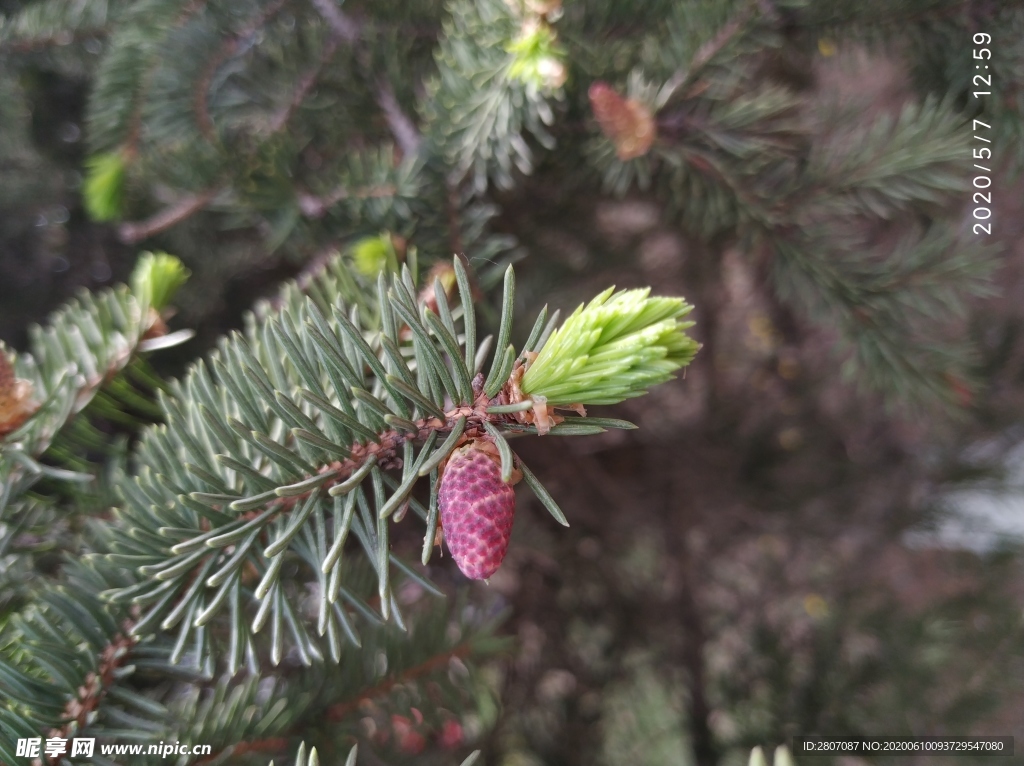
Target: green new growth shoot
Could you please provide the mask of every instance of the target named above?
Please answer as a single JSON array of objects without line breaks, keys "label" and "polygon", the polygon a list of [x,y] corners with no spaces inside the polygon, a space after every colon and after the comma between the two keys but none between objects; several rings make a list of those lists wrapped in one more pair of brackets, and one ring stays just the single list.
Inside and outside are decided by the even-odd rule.
[{"label": "green new growth shoot", "polygon": [[164,309],[170,302],[177,291],[187,280],[191,273],[177,257],[162,252],[156,253],[147,252],[142,254],[132,274],[131,281],[133,294],[145,305],[157,311]]},{"label": "green new growth shoot", "polygon": [[701,345],[684,332],[694,322],[680,320],[694,308],[679,297],[649,297],[650,288],[614,292],[614,287],[600,294],[587,305],[581,305],[550,338],[523,376],[520,386],[522,392],[534,398],[543,397],[549,406],[614,404],[626,399],[643,395],[650,387],[669,380],[676,371],[690,362]]},{"label": "green new growth shoot", "polygon": [[364,277],[374,278],[380,273],[399,273],[397,256],[390,233],[384,232],[377,236],[366,237],[357,241],[351,246],[350,251],[355,269]]},{"label": "green new growth shoot", "polygon": [[102,222],[114,220],[120,217],[122,210],[125,161],[120,151],[94,155],[86,160],[86,177],[83,190],[83,198],[86,211],[93,220]]},{"label": "green new growth shoot", "polygon": [[557,44],[556,35],[546,24],[531,23],[525,25],[521,36],[506,47],[506,51],[514,55],[509,70],[509,76],[543,92],[549,92],[557,90],[566,82],[567,71],[563,62],[565,51]]}]

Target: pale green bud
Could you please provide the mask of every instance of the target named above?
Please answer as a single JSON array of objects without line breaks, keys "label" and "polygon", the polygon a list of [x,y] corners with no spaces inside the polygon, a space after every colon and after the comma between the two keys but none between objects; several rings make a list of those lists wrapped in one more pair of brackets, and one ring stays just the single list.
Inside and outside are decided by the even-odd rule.
[{"label": "pale green bud", "polygon": [[169,304],[177,290],[186,282],[191,273],[177,257],[161,252],[155,253],[145,252],[141,256],[131,276],[132,293],[145,305],[159,312]]}]

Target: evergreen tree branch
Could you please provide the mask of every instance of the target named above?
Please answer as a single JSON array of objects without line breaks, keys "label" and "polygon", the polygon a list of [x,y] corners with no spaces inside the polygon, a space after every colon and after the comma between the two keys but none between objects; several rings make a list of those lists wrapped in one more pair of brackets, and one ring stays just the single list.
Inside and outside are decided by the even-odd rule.
[{"label": "evergreen tree branch", "polygon": [[317,82],[324,68],[331,62],[344,38],[334,29],[324,45],[317,63],[300,80],[288,104],[270,121],[270,133],[278,133],[282,131],[306,99]]},{"label": "evergreen tree branch", "polygon": [[173,204],[144,220],[136,222],[126,222],[118,225],[118,238],[126,244],[135,244],[168,229],[189,218],[204,209],[225,190],[224,187],[214,187],[199,193],[186,195]]},{"label": "evergreen tree branch", "polygon": [[208,101],[211,82],[225,61],[232,57],[246,41],[255,34],[286,5],[286,0],[276,0],[265,7],[248,22],[245,26],[223,42],[216,54],[208,61],[195,87],[194,111],[201,134],[212,143],[215,139],[213,121],[209,114]]},{"label": "evergreen tree branch", "polygon": [[[125,287],[93,295],[83,293],[78,300],[52,315],[49,328],[33,328],[30,354],[16,355],[12,363],[0,348],[0,453],[3,457],[0,470],[5,489],[0,511],[42,477],[70,478],[66,473],[35,462],[48,449],[56,436],[90,403],[103,388],[112,385],[118,375],[145,346],[146,341],[167,333],[158,311],[163,308],[187,272],[172,257],[147,255],[139,262],[132,291]],[[20,416],[15,419],[7,417],[12,409]]]},{"label": "evergreen tree branch", "polygon": [[359,39],[360,35],[359,25],[342,12],[332,0],[309,0],[338,36],[350,45],[355,45]]},{"label": "evergreen tree branch", "polygon": [[[419,149],[420,139],[419,132],[415,124],[402,110],[389,82],[382,76],[375,78],[377,93],[377,101],[393,135],[404,156],[414,156]],[[360,25],[341,11],[331,0],[311,0],[312,4],[326,21],[337,36],[353,47],[357,47],[361,36]],[[365,73],[372,76],[371,65],[368,57],[364,51],[357,51],[359,61]]]},{"label": "evergreen tree branch", "polygon": [[413,121],[402,110],[390,84],[383,76],[377,79],[377,101],[386,119],[397,144],[401,149],[404,156],[413,156],[418,152],[421,140],[418,129]]},{"label": "evergreen tree branch", "polygon": [[300,210],[304,216],[311,218],[320,218],[329,210],[333,208],[341,201],[351,199],[368,199],[394,197],[399,190],[394,184],[386,184],[362,189],[354,189],[342,184],[324,196],[317,196],[304,192],[298,192],[297,201]]},{"label": "evergreen tree branch", "polygon": [[107,28],[103,27],[92,28],[79,30],[72,34],[61,31],[48,35],[27,39],[0,40],[0,53],[21,54],[28,54],[55,47],[71,44],[90,39],[105,38],[109,33]]},{"label": "evergreen tree branch", "polygon": [[[168,427],[145,432],[135,457],[147,469],[123,487],[123,515],[131,524],[110,526],[111,561],[138,562],[137,575],[153,586],[176,584],[169,598],[148,611],[135,627],[141,633],[179,626],[179,643],[215,616],[247,566],[262,578],[253,593],[260,612],[247,634],[257,634],[269,618],[273,627],[275,663],[281,656],[284,623],[307,662],[321,652],[293,617],[292,598],[279,578],[284,560],[296,557],[319,579],[321,591],[319,634],[339,629],[335,600],[346,591],[337,566],[350,531],[358,541],[377,575],[379,611],[359,602],[368,619],[400,619],[391,586],[391,566],[418,577],[388,552],[390,517],[406,504],[424,520],[429,514],[411,494],[415,484],[456,447],[454,432],[464,441],[522,434],[582,435],[631,426],[620,421],[580,417],[564,423],[544,402],[609,403],[640,394],[686,362],[696,347],[674,318],[687,309],[679,299],[649,299],[640,291],[606,294],[572,319],[577,324],[551,336],[550,343],[570,343],[579,331],[595,342],[595,329],[610,321],[606,344],[576,348],[579,364],[561,371],[538,357],[533,380],[512,369],[516,355],[508,341],[512,320],[514,275],[507,273],[497,354],[485,382],[479,352],[468,353],[468,321],[456,339],[453,315],[442,290],[433,292],[440,316],[422,304],[408,269],[388,283],[381,274],[373,299],[341,268],[348,283],[333,301],[317,289],[330,320],[314,299],[297,294],[277,313],[251,322],[245,340],[238,335],[223,343],[209,365],[196,367],[163,403]],[[463,320],[473,311],[473,300],[461,261],[454,260]],[[334,541],[306,539],[312,524],[333,528]],[[565,518],[533,478],[528,481],[557,518]],[[362,303],[372,319],[364,325]]]},{"label": "evergreen tree branch", "polygon": [[755,16],[755,10],[760,7],[764,10],[762,0],[753,0],[720,29],[716,36],[703,44],[694,55],[687,68],[679,71],[666,82],[662,97],[663,102],[667,102],[672,96],[691,83],[716,56],[746,30],[748,24]]},{"label": "evergreen tree branch", "polygon": [[[334,702],[317,712],[318,719],[328,721],[334,724],[349,722],[365,702],[379,700],[386,697],[398,686],[409,684],[425,677],[432,677],[448,667],[453,659],[467,660],[471,655],[480,653],[479,638],[475,637],[430,656],[417,664],[389,674],[377,684],[361,689],[352,689],[356,693],[349,698]],[[232,757],[252,752],[277,752],[286,747],[289,741],[288,736],[296,736],[300,731],[288,731],[285,736],[277,736],[239,742],[230,747]],[[216,761],[224,755],[223,750],[197,761],[197,765]]]},{"label": "evergreen tree branch", "polygon": [[48,0],[30,4],[10,15],[0,15],[0,53],[22,54],[36,52],[44,49],[71,44],[83,39],[104,38],[109,34],[109,24],[119,5],[115,2],[91,2],[79,0]]},{"label": "evergreen tree branch", "polygon": [[357,696],[347,700],[337,702],[327,708],[325,716],[329,721],[343,721],[359,708],[360,704],[366,700],[382,697],[391,692],[396,686],[414,681],[424,676],[428,676],[449,665],[452,659],[465,659],[476,650],[475,642],[467,641],[430,657],[416,665],[388,677],[376,685],[364,690]]},{"label": "evergreen tree branch", "polygon": [[502,188],[512,188],[514,171],[531,173],[533,152],[524,137],[527,133],[546,149],[554,148],[554,138],[546,127],[554,123],[555,116],[549,100],[561,95],[565,71],[559,60],[562,52],[548,23],[497,0],[474,2],[459,0],[450,4],[450,18],[445,24],[435,57],[439,74],[427,84],[427,98],[422,107],[426,132],[450,166],[451,181],[458,183],[468,176],[478,195],[492,181]]},{"label": "evergreen tree branch", "polygon": [[[21,737],[97,737],[103,742],[120,736],[125,725],[158,739],[200,742],[214,746],[214,754],[197,762],[282,749],[309,717],[330,722],[332,732],[356,733],[351,699],[370,700],[385,708],[391,703],[386,699],[399,683],[408,692],[418,681],[431,680],[430,698],[437,703],[467,696],[466,683],[446,677],[450,660],[486,656],[506,648],[507,642],[492,635],[496,622],[471,620],[460,607],[437,608],[424,601],[405,627],[379,625],[356,640],[346,662],[323,667],[321,673],[299,678],[260,675],[252,653],[249,674],[236,682],[233,670],[208,686],[213,673],[201,641],[189,659],[192,669],[166,664],[175,651],[167,643],[140,642],[130,636],[139,611],[124,598],[105,605],[95,593],[128,581],[122,567],[97,556],[69,566],[65,584],[40,588],[36,602],[9,622],[0,635],[0,758],[13,764],[14,742]],[[383,651],[389,659],[388,672],[381,677],[375,657]],[[164,677],[164,692],[152,695],[153,680]],[[135,584],[133,601],[152,602]],[[166,679],[176,677],[189,683],[167,689]],[[144,766],[161,761],[159,755],[142,759]],[[224,715],[222,704],[231,704],[232,715]],[[267,696],[268,682],[273,684],[274,694]]]},{"label": "evergreen tree branch", "polygon": [[130,635],[132,624],[127,620],[122,627],[122,631],[114,636],[99,653],[99,662],[95,671],[86,674],[85,683],[78,688],[76,695],[69,699],[61,716],[67,722],[62,726],[49,732],[50,737],[68,738],[72,734],[85,728],[90,718],[100,707],[116,682],[119,672],[131,660],[131,652],[139,640]]}]

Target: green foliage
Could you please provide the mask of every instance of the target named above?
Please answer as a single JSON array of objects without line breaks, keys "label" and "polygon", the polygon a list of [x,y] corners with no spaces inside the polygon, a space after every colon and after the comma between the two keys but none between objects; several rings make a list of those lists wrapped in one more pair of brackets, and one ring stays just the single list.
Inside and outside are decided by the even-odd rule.
[{"label": "green foliage", "polygon": [[398,264],[396,255],[390,235],[386,233],[376,237],[368,237],[358,241],[352,245],[351,252],[355,269],[364,277],[374,278],[381,273],[394,273],[398,271]]},{"label": "green foliage", "polygon": [[[126,435],[163,417],[155,402],[155,392],[165,385],[142,358],[149,351],[170,346],[191,337],[186,331],[164,335],[152,299],[168,299],[184,277],[177,259],[164,255],[143,257],[133,279],[134,290],[121,287],[93,294],[82,291],[78,299],[53,315],[47,328],[34,327],[30,332],[30,352],[14,355],[11,371],[17,403],[23,414],[14,430],[5,429],[0,437],[0,552],[5,558],[0,571],[0,626],[7,611],[29,597],[28,586],[34,566],[45,557],[77,547],[81,517],[104,511],[115,501],[114,491],[127,453]],[[5,409],[12,404],[6,392],[2,392]]]},{"label": "green foliage", "polygon": [[[784,71],[798,44],[818,44],[815,11],[800,4],[787,11],[798,26],[805,11],[808,25],[794,41],[782,42],[774,17],[761,6],[715,4],[682,7],[669,18],[664,35],[644,52],[645,67],[618,74],[627,81],[626,95],[655,108],[658,134],[648,154],[625,162],[616,157],[613,145],[604,136],[586,145],[587,155],[609,189],[620,195],[637,185],[658,190],[686,229],[709,241],[735,237],[772,277],[779,297],[840,334],[849,372],[865,388],[885,393],[889,402],[919,407],[957,409],[958,391],[975,388],[972,353],[963,339],[962,306],[986,291],[996,252],[975,235],[962,236],[938,214],[967,192],[971,133],[951,94],[908,102],[892,113],[868,111],[868,104],[846,95],[806,115],[801,94],[807,83],[754,63],[771,57]],[[872,26],[872,44],[882,47],[902,26]],[[785,45],[791,52],[768,53]]]},{"label": "green foliage", "polygon": [[581,305],[549,339],[523,376],[522,389],[526,394],[544,397],[551,406],[578,403],[589,405],[615,404],[628,398],[643,395],[652,386],[670,379],[673,373],[690,362],[700,346],[684,332],[694,324],[677,319],[693,309],[680,298],[649,298],[650,289],[613,292],[610,287],[585,306]]},{"label": "green foliage", "polygon": [[121,215],[123,202],[123,190],[126,164],[123,156],[118,150],[92,156],[86,163],[87,172],[83,192],[83,199],[88,213],[95,221],[109,221],[117,219]]},{"label": "green foliage", "polygon": [[159,312],[168,306],[179,288],[188,280],[190,273],[177,258],[166,253],[143,253],[131,277],[133,293],[152,309]]},{"label": "green foliage", "polygon": [[111,13],[119,9],[120,2],[82,2],[78,0],[45,0],[27,5],[16,14],[8,17],[0,16],[0,51],[9,48],[31,50],[37,47],[44,47],[59,38],[69,42],[73,34],[95,34],[103,31],[110,20]]},{"label": "green foliage", "polygon": [[[771,312],[793,307],[814,326],[835,332],[844,367],[856,382],[898,404],[954,409],[972,398],[976,352],[964,333],[972,299],[987,293],[996,251],[958,232],[950,212],[968,189],[970,117],[992,121],[1000,162],[1023,156],[1021,101],[1012,91],[1024,68],[1024,12],[1012,5],[967,6],[953,0],[823,4],[796,0],[625,4],[608,0],[565,3],[452,0],[448,3],[228,2],[41,0],[0,19],[2,157],[26,182],[2,194],[18,210],[45,191],[48,163],[27,150],[32,114],[17,76],[33,66],[89,78],[84,206],[94,221],[124,220],[116,234],[130,244],[158,238],[127,287],[82,296],[31,333],[30,352],[11,356],[18,423],[0,438],[0,624],[0,760],[12,760],[10,738],[53,728],[215,742],[223,758],[244,757],[240,743],[330,733],[297,729],[342,707],[341,739],[366,739],[349,715],[369,691],[391,684],[387,703],[359,708],[377,724],[428,705],[456,716],[485,685],[440,670],[419,686],[407,674],[468,642],[483,656],[497,647],[489,623],[401,596],[444,592],[428,575],[438,525],[437,490],[442,463],[463,437],[492,439],[507,477],[517,471],[555,520],[569,524],[553,495],[509,445],[522,434],[588,435],[632,424],[608,418],[545,418],[539,405],[611,404],[641,395],[688,364],[700,346],[687,335],[689,304],[639,290],[605,291],[558,327],[558,312],[540,311],[524,344],[513,343],[515,233],[545,194],[588,203],[599,187],[618,196],[640,193],[661,203],[661,225],[690,238],[709,265],[705,297],[724,289],[716,263],[727,248],[747,257]],[[245,325],[174,383],[160,381],[143,357],[180,339],[159,316],[190,271],[158,248],[181,252],[206,288],[255,263],[321,263],[245,318]],[[836,48],[825,36],[878,53],[896,50],[915,71],[916,86],[882,109],[837,94],[833,104],[808,99]],[[667,760],[678,748],[673,691],[647,676],[608,703],[623,728],[606,732],[606,750],[630,759],[629,739],[653,741]],[[648,111],[654,140],[627,161],[591,117],[586,93],[597,81]],[[969,40],[981,25],[990,36],[997,97],[975,100]],[[33,589],[7,574],[62,552],[85,559]],[[910,643],[950,652],[940,624]],[[489,313],[487,291],[504,280],[500,311]],[[626,714],[645,704],[659,709],[629,726]],[[79,715],[89,693],[96,709]]]},{"label": "green foliage", "polygon": [[[162,424],[147,428],[134,451],[135,477],[118,476],[119,500],[112,521],[93,524],[93,554],[85,568],[72,569],[72,583],[42,590],[39,603],[12,621],[6,639],[9,652],[0,667],[15,696],[4,712],[10,733],[60,725],[59,710],[86,704],[75,696],[86,675],[122,678],[106,666],[158,645],[160,666],[144,663],[151,671],[181,664],[197,679],[210,678],[224,653],[228,678],[245,666],[256,679],[264,646],[272,666],[281,663],[288,642],[304,664],[322,663],[327,654],[347,680],[334,675],[328,697],[295,688],[288,717],[211,718],[208,712],[229,698],[223,682],[208,702],[168,700],[165,709],[130,691],[103,685],[95,690],[96,700],[125,700],[152,714],[139,727],[149,736],[171,736],[165,721],[176,721],[176,736],[225,746],[267,732],[272,719],[278,732],[311,704],[337,705],[339,690],[360,688],[358,666],[341,660],[363,644],[383,646],[387,623],[413,634],[386,651],[391,663],[422,664],[441,643],[461,645],[437,609],[416,617],[401,609],[394,590],[402,582],[436,596],[442,593],[418,571],[390,551],[391,526],[409,509],[427,521],[424,548],[429,554],[437,518],[412,495],[419,478],[431,474],[431,495],[437,491],[436,466],[455,445],[451,435],[484,428],[513,459],[502,435],[528,431],[511,414],[488,411],[492,401],[475,375],[485,360],[477,348],[471,287],[460,258],[453,262],[461,305],[450,307],[440,281],[434,281],[435,310],[421,304],[408,267],[401,274],[377,275],[375,291],[338,259],[302,292],[288,287],[276,308],[264,307],[248,322],[247,332],[222,341],[217,352],[160,395]],[[679,332],[673,319],[685,310],[682,303],[621,294],[611,301],[622,310],[605,318],[615,339],[658,327],[646,341],[666,345],[663,335]],[[172,256],[146,254],[135,271],[133,293],[124,292],[122,311],[148,315],[151,303],[165,303],[186,274]],[[551,430],[554,435],[594,433],[630,425],[613,420],[580,418]],[[51,622],[68,619],[76,629],[50,651],[34,644],[43,631],[63,635]],[[513,275],[508,269],[499,340],[503,348],[511,332]],[[509,377],[516,353],[510,344],[492,363],[489,377],[500,384]],[[307,626],[308,607],[299,582],[310,579],[316,594],[316,635]],[[255,680],[229,692],[244,697],[256,694]],[[530,482],[564,522],[549,496],[532,475]],[[67,665],[83,678],[50,672]],[[99,724],[114,721],[123,714],[112,708]],[[39,669],[25,668],[26,652],[32,652]],[[90,643],[92,653],[78,657],[81,639]],[[365,555],[353,558],[350,537]],[[544,341],[535,332],[530,344],[541,349]],[[169,630],[175,638],[149,640]]]},{"label": "green foliage", "polygon": [[[613,8],[593,0],[586,10],[493,0],[451,3],[440,20],[434,6],[407,10],[422,21],[434,18],[435,50],[394,29],[395,10],[382,6],[359,19],[315,7],[205,4],[184,8],[163,0],[140,6],[80,9],[66,23],[77,29],[79,15],[115,24],[90,102],[90,143],[97,155],[85,189],[89,209],[104,221],[117,213],[122,182],[115,157],[131,158],[123,173],[164,190],[167,210],[122,228],[122,237],[137,242],[214,203],[234,226],[253,227],[267,247],[300,258],[327,242],[359,240],[385,229],[408,240],[429,261],[448,251],[464,251],[472,260],[507,251],[512,243],[465,220],[470,211],[488,210],[481,196],[492,183],[505,190],[534,166],[535,142],[548,149],[564,133],[570,154],[579,135],[573,104],[595,79],[603,79],[652,110],[658,137],[645,155],[622,162],[606,137],[583,133],[580,148],[607,188],[620,195],[635,187],[657,190],[686,231],[707,240],[734,239],[769,264],[780,297],[840,332],[862,382],[896,402],[955,407],[949,376],[971,388],[972,359],[955,319],[933,325],[918,320],[930,311],[898,273],[909,260],[917,264],[913,284],[944,284],[960,303],[979,293],[989,255],[932,217],[967,189],[963,153],[970,135],[957,106],[969,94],[973,60],[958,52],[919,84],[940,98],[924,98],[875,117],[853,101],[805,115],[802,100],[808,81],[793,74],[816,50],[820,35],[840,32],[882,49],[905,25],[880,23],[849,5],[826,12],[802,1],[776,8],[748,2],[684,4],[649,13],[664,23],[634,35],[608,36],[609,26],[627,21]],[[882,19],[914,19],[912,51],[927,69],[929,51],[950,49],[943,41],[970,37],[960,16],[941,11],[956,4],[908,2]],[[1012,83],[1019,52],[1010,31],[1021,22],[1017,11],[1002,9],[992,43],[994,75]],[[1002,98],[980,102],[1009,142],[1018,109]],[[887,251],[878,245],[877,231],[923,216],[924,224]],[[31,7],[7,24],[20,37],[49,29]],[[852,285],[868,321],[850,321],[848,297],[835,292],[836,277]],[[418,126],[408,116],[413,94],[394,85],[424,75]],[[410,54],[399,63],[371,49],[386,39]],[[954,260],[979,264],[967,274],[950,265]],[[555,114],[554,99],[565,99],[567,108]],[[572,82],[565,79],[570,68],[581,70]],[[876,277],[893,286],[880,292]]]},{"label": "green foliage", "polygon": [[[445,438],[461,421],[467,428],[495,427],[497,438],[524,430],[509,415],[486,413],[481,388],[471,382],[482,362],[473,351],[472,301],[460,259],[453,261],[463,298],[457,311],[451,310],[442,291],[435,291],[438,314],[420,305],[408,270],[389,281],[379,274],[374,303],[352,279],[335,287],[337,297],[320,303],[308,297],[250,324],[247,335],[226,339],[207,363],[196,366],[163,402],[167,424],[143,433],[137,451],[139,476],[123,486],[123,525],[112,529],[111,561],[138,562],[139,586],[108,595],[117,600],[151,588],[168,595],[146,611],[134,628],[138,635],[177,628],[179,646],[237,598],[252,599],[259,610],[251,624],[240,625],[242,647],[269,622],[273,638],[271,657],[276,665],[283,653],[286,633],[307,664],[322,656],[320,648],[296,617],[296,593],[281,578],[283,564],[294,559],[315,576],[320,594],[317,633],[328,638],[332,656],[337,660],[347,620],[339,605],[346,600],[369,619],[402,619],[393,591],[393,568],[433,591],[437,590],[389,551],[391,516],[406,505],[423,520],[429,513],[412,495],[418,478],[428,475],[452,447]],[[635,310],[615,327],[613,336],[628,335],[655,321],[655,331],[632,336],[631,391],[665,377],[682,356],[681,337],[667,344],[661,335],[677,332],[671,319],[684,310],[681,302],[638,301],[616,300]],[[342,552],[351,531],[377,575],[378,610],[349,591],[343,577]],[[553,430],[554,434],[595,433],[620,423],[582,418]],[[498,386],[508,378],[516,353],[510,346],[491,363],[492,375]],[[505,301],[498,347],[502,349],[512,323],[511,301]],[[661,343],[654,355],[668,355],[668,366],[645,360],[644,343]],[[239,587],[246,570],[260,574],[253,590]],[[428,549],[435,533],[428,525],[423,542]],[[233,672],[242,660],[237,654],[228,663]]]},{"label": "green foliage", "polygon": [[554,113],[543,93],[547,90],[558,92],[559,88],[537,88],[537,79],[543,75],[538,71],[537,46],[543,47],[542,58],[556,61],[549,33],[529,32],[520,39],[522,20],[504,0],[454,0],[437,52],[437,77],[429,83],[429,97],[424,109],[428,131],[437,143],[457,180],[468,173],[477,192],[482,192],[491,181],[501,188],[510,188],[513,183],[513,170],[530,173],[533,153],[522,136],[526,130],[545,148],[553,148],[554,140],[546,127],[554,121]]},{"label": "green foliage", "polygon": [[76,476],[36,461],[48,448],[62,428],[89,405],[105,385],[116,381],[116,375],[127,366],[144,343],[144,337],[158,318],[151,304],[153,298],[168,297],[184,277],[176,258],[165,256],[143,260],[134,280],[134,292],[122,287],[93,294],[84,291],[78,299],[54,314],[46,328],[35,327],[30,330],[31,353],[16,355],[12,369],[16,378],[25,381],[27,394],[35,403],[32,416],[13,432],[5,434],[0,442],[0,475],[6,488],[0,503],[0,519],[12,500],[22,495],[40,478],[71,479],[90,478]]},{"label": "green foliage", "polygon": [[[128,635],[133,608],[125,602],[107,605],[95,595],[101,590],[127,582],[125,570],[98,557],[67,566],[67,583],[37,589],[35,603],[13,618],[0,635],[0,679],[6,695],[0,705],[0,757],[13,764],[16,738],[57,730],[64,736],[96,737],[101,742],[187,742],[208,744],[220,757],[241,757],[249,745],[292,735],[305,720],[338,719],[324,728],[333,737],[351,738],[358,732],[348,711],[373,705],[382,717],[417,706],[428,710],[422,729],[431,736],[445,718],[473,708],[475,695],[489,693],[463,662],[495,653],[507,643],[493,635],[496,623],[467,619],[447,608],[435,609],[418,602],[406,627],[378,624],[347,634],[346,662],[321,667],[320,672],[296,678],[259,671],[259,651],[249,651],[246,658],[253,671],[239,678],[215,674],[202,640],[186,648],[161,640],[138,641]],[[166,763],[163,755],[136,757],[142,764]],[[438,673],[434,667],[446,668],[453,662],[465,670],[458,674]],[[160,694],[152,694],[153,682],[164,681]]]},{"label": "green foliage", "polygon": [[537,91],[554,91],[561,87],[565,79],[564,50],[557,42],[556,35],[548,25],[539,23],[525,25],[520,36],[507,47],[507,51],[516,57],[509,69],[509,77],[523,82]]}]

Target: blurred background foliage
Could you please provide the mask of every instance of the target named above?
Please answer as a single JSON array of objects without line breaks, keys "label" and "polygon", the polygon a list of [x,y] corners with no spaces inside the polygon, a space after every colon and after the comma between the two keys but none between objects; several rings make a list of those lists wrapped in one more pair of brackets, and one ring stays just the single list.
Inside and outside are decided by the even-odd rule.
[{"label": "blurred background foliage", "polygon": [[[782,744],[794,735],[1009,734],[1024,738],[1024,502],[1018,449],[1024,432],[1024,185],[1021,180],[1024,8],[1020,2],[664,2],[455,0],[451,3],[332,2],[3,2],[0,35],[0,338],[14,349],[26,348],[26,330],[74,293],[127,280],[141,247],[174,251],[194,274],[176,297],[172,328],[193,328],[195,339],[152,358],[159,375],[175,376],[287,278],[306,279],[335,252],[359,265],[417,252],[423,266],[465,252],[488,296],[503,263],[518,260],[517,305],[529,316],[544,304],[567,310],[610,284],[687,296],[703,349],[684,377],[607,411],[641,427],[578,440],[535,439],[520,450],[560,503],[573,526],[557,529],[539,503],[521,495],[510,555],[488,585],[467,586],[445,559],[431,565],[431,577],[450,595],[465,590],[475,615],[507,614],[498,631],[515,641],[477,660],[462,710],[415,721],[415,696],[378,708],[364,699],[353,727],[366,763],[457,762],[450,750],[471,742],[493,764],[744,764],[752,746]],[[22,585],[57,573],[62,551],[81,550],[80,522],[69,516],[46,535],[18,540],[31,563],[0,550],[0,623],[24,604]],[[641,155],[627,160],[586,94],[600,80],[654,115],[657,137]],[[993,123],[993,237],[971,233],[969,118]],[[991,33],[996,94],[981,103],[970,96],[975,33]],[[302,718],[274,756],[282,763],[302,737],[328,753],[346,753],[348,740]],[[524,18],[558,36],[539,38]]]}]

